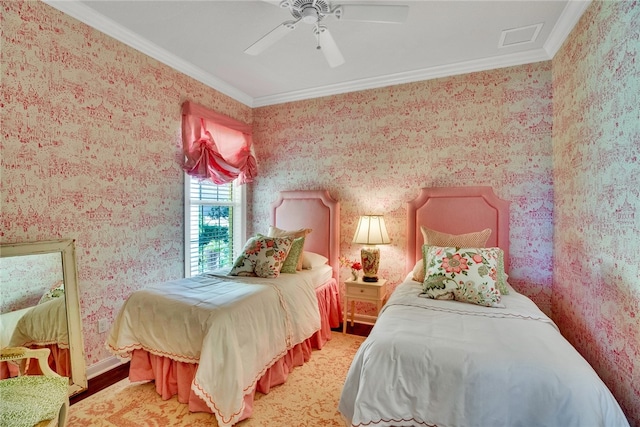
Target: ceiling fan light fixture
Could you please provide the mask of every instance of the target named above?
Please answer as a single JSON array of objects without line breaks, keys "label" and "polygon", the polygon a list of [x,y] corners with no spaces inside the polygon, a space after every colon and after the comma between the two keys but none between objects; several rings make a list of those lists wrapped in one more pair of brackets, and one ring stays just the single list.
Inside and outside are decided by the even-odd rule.
[{"label": "ceiling fan light fixture", "polygon": [[316,24],[319,20],[319,14],[317,10],[313,7],[307,7],[302,10],[300,14],[301,18],[302,21],[308,24]]}]

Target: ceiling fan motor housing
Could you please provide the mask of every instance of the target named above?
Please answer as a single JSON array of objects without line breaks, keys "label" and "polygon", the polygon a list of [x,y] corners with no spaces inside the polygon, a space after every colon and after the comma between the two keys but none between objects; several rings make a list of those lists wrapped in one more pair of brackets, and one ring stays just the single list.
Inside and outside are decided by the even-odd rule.
[{"label": "ceiling fan motor housing", "polygon": [[311,7],[307,7],[301,11],[301,16],[302,21],[308,24],[314,24],[318,22],[320,18],[318,12],[315,8]]},{"label": "ceiling fan motor housing", "polygon": [[289,8],[290,12],[294,18],[299,19],[308,24],[315,24],[323,19],[327,14],[331,14],[331,9],[329,3],[324,0],[283,0],[280,4],[281,7]]}]

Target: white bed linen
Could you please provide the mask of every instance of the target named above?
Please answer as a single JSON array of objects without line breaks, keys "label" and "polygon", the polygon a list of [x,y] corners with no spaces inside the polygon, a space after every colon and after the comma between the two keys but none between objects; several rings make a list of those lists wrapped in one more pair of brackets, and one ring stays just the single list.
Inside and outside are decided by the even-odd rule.
[{"label": "white bed linen", "polygon": [[10,342],[17,324],[22,317],[30,311],[34,307],[25,308],[6,313],[0,314],[0,348],[2,348],[10,346]]},{"label": "white bed linen", "polygon": [[349,426],[427,426],[450,427],[456,426],[563,427],[628,426],[628,422],[610,392],[591,367],[562,336],[553,322],[539,310],[531,300],[514,291],[502,298],[506,308],[491,308],[453,301],[440,301],[417,297],[422,285],[408,278],[394,291],[372,331],[360,348],[349,370],[338,408]]},{"label": "white bed linen", "polygon": [[320,266],[317,266],[311,269],[299,271],[298,274],[302,273],[311,277],[310,281],[311,280],[315,289],[319,288],[333,277],[333,269],[328,265],[324,265]]},{"label": "white bed linen", "polygon": [[[8,346],[42,346],[56,344],[60,348],[69,348],[69,343],[66,312],[65,297],[58,297],[37,305],[18,312],[12,320],[16,322]],[[10,324],[5,325],[3,320],[3,328],[11,328]],[[11,317],[7,317],[8,323],[11,323]]]},{"label": "white bed linen", "polygon": [[117,317],[108,337],[107,347],[120,358],[129,358],[133,349],[141,349],[182,362],[199,363],[192,387],[193,391],[205,401],[215,415],[221,427],[237,423],[244,409],[244,396],[252,391],[257,381],[267,369],[293,347],[313,335],[320,327],[320,318],[312,273],[301,272],[297,274],[283,274],[276,279],[208,275],[182,279],[156,285],[136,292],[129,297]]}]

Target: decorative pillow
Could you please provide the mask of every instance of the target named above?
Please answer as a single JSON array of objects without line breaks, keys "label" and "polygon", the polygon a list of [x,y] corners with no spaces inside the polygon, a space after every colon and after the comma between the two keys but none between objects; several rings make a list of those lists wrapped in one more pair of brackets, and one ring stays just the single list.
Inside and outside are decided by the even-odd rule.
[{"label": "decorative pillow", "polygon": [[419,260],[417,261],[412,271],[412,280],[419,282],[424,282],[425,277],[424,256]]},{"label": "decorative pillow", "polygon": [[284,262],[280,271],[282,273],[295,274],[298,270],[297,265],[300,264],[300,270],[302,270],[302,256],[305,239],[305,237],[301,237],[293,240],[291,248]]},{"label": "decorative pillow", "polygon": [[50,289],[43,294],[38,303],[41,304],[46,302],[55,298],[62,297],[64,298],[65,293],[64,288],[64,283],[61,279],[53,285]]},{"label": "decorative pillow", "polygon": [[[268,234],[269,237],[287,237],[293,239],[302,238],[305,238],[307,234],[311,233],[313,229],[305,228],[287,231],[287,230],[280,229],[274,226],[270,226]],[[291,260],[287,259],[286,271],[282,272],[290,272],[290,264],[295,261],[295,269],[298,271],[302,270],[302,255],[304,244],[304,239],[302,241],[302,243],[297,244],[301,246],[299,252],[296,248],[292,248],[288,257],[292,258]]]},{"label": "decorative pillow", "polygon": [[313,252],[303,251],[303,269],[310,269],[324,265],[328,264],[328,259],[321,255]]},{"label": "decorative pillow", "polygon": [[257,235],[248,240],[241,253],[236,260],[229,274],[237,276],[256,276],[266,278],[274,278],[279,276],[283,264],[291,248],[292,240],[288,238],[276,238]]},{"label": "decorative pillow", "polygon": [[484,306],[505,308],[501,302],[501,296],[497,283],[499,248],[461,248],[432,246],[424,245],[423,249],[426,261],[426,275],[423,285],[423,291],[428,297],[436,299],[452,299]]},{"label": "decorative pillow", "polygon": [[[423,237],[423,244],[431,246],[452,247],[484,247],[491,233],[491,229],[488,228],[481,231],[457,235],[454,235],[433,230],[423,226],[420,227]],[[422,262],[417,263],[413,271],[413,280],[420,282],[424,282],[425,273],[424,256]]]},{"label": "decorative pillow", "polygon": [[509,295],[509,288],[507,280],[508,280],[508,276],[505,271],[504,266],[504,251],[499,248],[486,248],[489,249],[494,249],[497,253],[497,277],[496,277],[498,288],[502,296],[503,295]]},{"label": "decorative pillow", "polygon": [[[501,295],[508,295],[509,293],[508,276],[504,269],[504,252],[501,248],[481,248],[487,251],[487,254],[492,257],[497,257],[497,264],[496,279],[499,291],[500,291]],[[425,256],[426,252],[431,246],[427,245],[423,245],[423,258],[417,262],[414,267],[412,280],[420,282],[424,282],[425,276]]]}]

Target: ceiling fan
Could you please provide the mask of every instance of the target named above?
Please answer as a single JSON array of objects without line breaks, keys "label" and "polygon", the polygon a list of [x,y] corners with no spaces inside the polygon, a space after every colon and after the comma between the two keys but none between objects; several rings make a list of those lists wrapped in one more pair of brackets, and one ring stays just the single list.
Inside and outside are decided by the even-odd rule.
[{"label": "ceiling fan", "polygon": [[316,49],[321,50],[330,66],[337,67],[345,62],[344,58],[331,34],[326,26],[319,23],[328,16],[332,16],[340,21],[354,21],[378,23],[401,23],[406,20],[409,7],[405,5],[359,4],[331,5],[327,0],[283,0],[279,2],[279,7],[288,9],[294,19],[286,21],[279,25],[247,48],[244,52],[251,55],[258,55],[295,29],[300,22],[313,25],[313,30],[317,43]]}]

